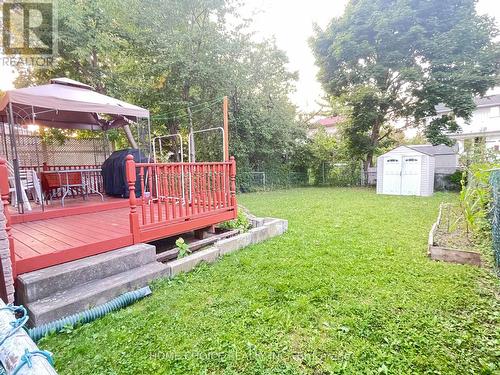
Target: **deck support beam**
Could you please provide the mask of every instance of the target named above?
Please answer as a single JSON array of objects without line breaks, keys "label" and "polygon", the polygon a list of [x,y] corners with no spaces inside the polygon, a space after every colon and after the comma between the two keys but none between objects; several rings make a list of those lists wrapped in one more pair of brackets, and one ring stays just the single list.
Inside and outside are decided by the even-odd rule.
[{"label": "deck support beam", "polygon": [[209,237],[209,234],[215,234],[216,230],[215,229],[215,225],[211,225],[209,226],[204,228],[198,229],[194,231],[194,235],[196,239],[204,239]]}]

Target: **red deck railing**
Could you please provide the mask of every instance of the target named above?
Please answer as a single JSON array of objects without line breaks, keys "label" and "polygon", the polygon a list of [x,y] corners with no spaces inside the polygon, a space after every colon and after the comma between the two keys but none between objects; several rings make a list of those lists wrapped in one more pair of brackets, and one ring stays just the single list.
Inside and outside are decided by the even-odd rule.
[{"label": "red deck railing", "polygon": [[[127,177],[130,193],[130,219],[131,231],[134,236],[134,242],[141,242],[167,236],[172,232],[172,224],[185,224],[187,230],[197,229],[210,221],[211,224],[226,220],[236,217],[237,207],[235,193],[235,185],[236,165],[233,157],[229,162],[188,163],[135,163],[130,154],[127,158]],[[140,199],[140,208],[137,204]]]}]

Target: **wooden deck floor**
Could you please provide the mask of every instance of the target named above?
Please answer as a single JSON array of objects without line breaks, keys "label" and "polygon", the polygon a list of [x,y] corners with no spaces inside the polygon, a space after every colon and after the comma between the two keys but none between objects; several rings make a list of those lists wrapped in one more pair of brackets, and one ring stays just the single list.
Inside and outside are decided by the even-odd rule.
[{"label": "wooden deck floor", "polygon": [[129,208],[125,207],[96,212],[86,213],[76,215],[38,220],[13,224],[12,235],[13,233],[17,273],[19,274],[61,263],[93,255],[129,245],[133,243],[128,216]]},{"label": "wooden deck floor", "polygon": [[51,218],[101,211],[114,208],[121,208],[128,207],[129,205],[128,199],[105,196],[103,201],[98,195],[92,195],[84,200],[80,197],[74,198],[70,197],[65,200],[65,207],[61,205],[60,200],[53,200],[50,205],[45,205],[42,211],[42,206],[32,203],[32,211],[27,211],[23,214],[19,214],[16,208],[9,206],[9,210],[12,218],[12,223],[18,223]]},{"label": "wooden deck floor", "polygon": [[[164,205],[147,205],[143,212],[140,199],[138,203],[139,231],[132,234],[130,227],[130,208],[128,199],[119,199],[107,197],[103,203],[100,199],[92,199],[75,201],[70,199],[64,208],[59,205],[52,205],[43,212],[38,210],[23,214],[11,213],[12,236],[14,240],[14,246],[16,274],[20,274],[110,251],[139,242],[147,242],[185,233],[234,218],[234,210],[229,207],[218,208],[205,206],[201,212],[198,204],[188,209],[179,210],[178,205],[175,216],[173,204],[169,206],[169,220],[163,210],[163,218],[159,218],[158,207],[165,209]],[[194,214],[186,216],[187,211]],[[142,219],[144,213],[145,220]]]}]

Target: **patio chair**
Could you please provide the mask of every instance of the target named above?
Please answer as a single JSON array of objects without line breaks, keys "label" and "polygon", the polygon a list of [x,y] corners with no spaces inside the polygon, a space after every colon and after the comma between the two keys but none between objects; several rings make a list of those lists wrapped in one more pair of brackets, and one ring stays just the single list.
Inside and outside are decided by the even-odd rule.
[{"label": "patio chair", "polygon": [[[21,183],[23,187],[23,191],[26,196],[30,195],[33,200],[38,203],[41,203],[42,198],[40,181],[37,174],[35,170],[31,169],[22,169],[19,171]],[[7,166],[9,173],[9,180],[11,176],[13,182],[15,175],[13,165],[9,162],[7,162]],[[15,189],[15,183],[10,187]],[[24,198],[23,196],[23,200],[28,200]]]},{"label": "patio chair", "polygon": [[[17,192],[15,184],[15,178],[13,175],[8,177],[9,183],[9,191],[11,199],[11,202],[12,206],[17,207],[18,203],[17,198]],[[21,179],[21,187],[22,185],[21,193],[22,199],[24,204],[25,204],[28,211],[31,211],[32,209],[31,205],[28,198],[27,193],[28,189],[26,185],[26,180]]]}]

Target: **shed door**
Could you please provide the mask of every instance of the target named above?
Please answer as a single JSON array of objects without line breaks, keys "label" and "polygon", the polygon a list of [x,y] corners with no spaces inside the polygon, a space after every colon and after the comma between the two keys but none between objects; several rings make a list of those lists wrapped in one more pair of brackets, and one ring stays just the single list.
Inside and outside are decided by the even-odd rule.
[{"label": "shed door", "polygon": [[401,195],[420,195],[421,175],[421,156],[404,156],[402,159],[401,182]]},{"label": "shed door", "polygon": [[401,195],[401,178],[402,160],[402,156],[398,155],[393,156],[389,156],[384,159],[383,180],[383,184],[382,193],[386,194]]}]

